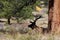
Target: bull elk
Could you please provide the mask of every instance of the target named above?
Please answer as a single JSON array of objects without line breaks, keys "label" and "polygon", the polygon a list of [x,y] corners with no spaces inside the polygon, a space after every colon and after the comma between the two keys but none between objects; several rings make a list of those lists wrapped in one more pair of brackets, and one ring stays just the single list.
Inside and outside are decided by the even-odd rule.
[{"label": "bull elk", "polygon": [[[46,33],[47,32],[48,33],[48,27],[47,28],[39,27],[36,25],[36,22],[38,19],[43,18],[42,16],[40,16],[34,20],[34,22],[30,22],[31,24],[27,26],[30,27],[33,30],[33,29],[37,29],[40,32],[41,31],[42,33]],[[41,30],[40,29],[41,29]]]}]

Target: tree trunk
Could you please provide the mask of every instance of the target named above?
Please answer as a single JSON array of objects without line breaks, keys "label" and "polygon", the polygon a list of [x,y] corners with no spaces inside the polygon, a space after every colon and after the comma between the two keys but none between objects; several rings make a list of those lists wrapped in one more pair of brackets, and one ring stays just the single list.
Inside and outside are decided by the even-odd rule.
[{"label": "tree trunk", "polygon": [[8,21],[7,19],[9,26],[11,23],[10,22],[10,18],[12,17],[8,17]]},{"label": "tree trunk", "polygon": [[54,14],[53,12],[52,24],[51,26],[52,28],[52,32],[55,33],[60,33],[60,0],[54,0],[54,12],[53,10]]},{"label": "tree trunk", "polygon": [[49,0],[49,10],[48,14],[49,12],[48,17],[48,31],[51,32],[52,27],[51,27],[53,15],[53,10],[54,4],[54,0]]},{"label": "tree trunk", "polygon": [[50,8],[48,16],[49,17],[48,20],[48,31],[51,32],[52,27],[51,27],[53,15],[53,8]]}]

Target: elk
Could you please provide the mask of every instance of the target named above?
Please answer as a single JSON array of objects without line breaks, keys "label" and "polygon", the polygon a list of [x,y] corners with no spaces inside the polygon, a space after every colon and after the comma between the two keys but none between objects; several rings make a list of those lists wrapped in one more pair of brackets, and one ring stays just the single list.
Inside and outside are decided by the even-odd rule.
[{"label": "elk", "polygon": [[[38,27],[36,24],[36,21],[41,18],[42,18],[44,17],[40,16],[38,17],[33,21],[35,22],[30,22],[31,24],[27,26],[31,28],[31,29],[35,29],[39,31],[40,32],[41,31],[44,35],[44,33],[48,33],[48,27],[46,28],[42,27]],[[41,30],[40,31],[40,29],[41,29]]]},{"label": "elk", "polygon": [[[47,32],[48,34],[48,28],[39,27],[36,25],[36,21],[41,18],[42,18],[44,17],[40,16],[33,21],[35,22],[30,22],[31,24],[27,26],[31,28],[32,29],[34,29],[38,30],[39,33],[41,31],[43,34]],[[40,31],[40,29],[41,29],[41,30]]]}]

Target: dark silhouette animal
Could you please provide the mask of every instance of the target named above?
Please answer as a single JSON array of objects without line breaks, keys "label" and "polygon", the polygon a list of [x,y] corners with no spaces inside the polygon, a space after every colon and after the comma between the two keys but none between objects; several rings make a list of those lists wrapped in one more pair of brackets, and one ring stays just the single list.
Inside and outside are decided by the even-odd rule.
[{"label": "dark silhouette animal", "polygon": [[[30,27],[31,29],[35,29],[38,30],[39,33],[42,30],[42,32],[44,34],[44,33],[48,33],[48,27],[47,28],[40,27],[40,28],[36,25],[36,22],[38,19],[43,18],[42,16],[40,16],[34,20],[34,22],[30,22],[31,24],[27,26]],[[41,29],[41,30],[40,29]],[[40,30],[40,31],[39,31]]]}]

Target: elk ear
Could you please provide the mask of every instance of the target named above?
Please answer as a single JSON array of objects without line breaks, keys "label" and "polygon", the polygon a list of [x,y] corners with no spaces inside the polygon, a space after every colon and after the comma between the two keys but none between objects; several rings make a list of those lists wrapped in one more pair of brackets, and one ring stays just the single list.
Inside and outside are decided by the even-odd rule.
[{"label": "elk ear", "polygon": [[30,23],[33,23],[31,20]]}]

